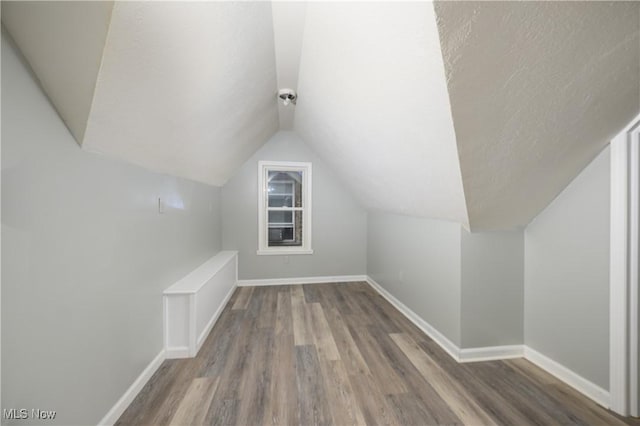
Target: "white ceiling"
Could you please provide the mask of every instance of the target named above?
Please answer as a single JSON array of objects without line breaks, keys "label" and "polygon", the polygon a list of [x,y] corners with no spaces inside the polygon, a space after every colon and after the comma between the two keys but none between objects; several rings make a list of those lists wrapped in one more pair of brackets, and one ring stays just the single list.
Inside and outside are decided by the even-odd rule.
[{"label": "white ceiling", "polygon": [[216,185],[224,184],[234,171],[277,131],[276,77],[271,8],[270,3],[219,2],[117,2],[114,7],[98,83],[83,145],[85,149],[105,153],[151,169]]},{"label": "white ceiling", "polygon": [[45,91],[76,139],[82,141],[85,131],[110,20],[113,2],[62,2],[2,1],[2,21],[36,74]]},{"label": "white ceiling", "polygon": [[436,2],[435,9],[437,14],[467,205],[471,229],[507,228],[528,224],[604,147],[614,135],[640,111],[640,3],[576,2]]},{"label": "white ceiling", "polygon": [[312,148],[333,167],[336,172],[361,200],[367,208],[451,220],[467,225],[467,216],[443,65],[433,7],[431,3],[310,3],[307,7],[306,25],[302,50],[295,121],[295,129]]},{"label": "white ceiling", "polygon": [[[2,2],[2,19],[77,141],[87,150],[96,151],[158,171],[221,186],[276,130],[294,128],[328,164],[368,209],[456,221],[472,229],[504,229],[526,224],[549,203],[627,121],[640,112],[640,2],[436,2],[387,2],[131,2]],[[300,97],[296,106],[280,107],[275,99],[278,87],[296,88]]]},{"label": "white ceiling", "polygon": [[[272,9],[278,89],[287,88],[296,90],[298,86],[298,75],[304,30],[307,6],[306,2],[272,2]],[[293,129],[295,111],[296,109],[294,105],[285,106],[279,102],[279,109],[280,129],[285,130]]]}]

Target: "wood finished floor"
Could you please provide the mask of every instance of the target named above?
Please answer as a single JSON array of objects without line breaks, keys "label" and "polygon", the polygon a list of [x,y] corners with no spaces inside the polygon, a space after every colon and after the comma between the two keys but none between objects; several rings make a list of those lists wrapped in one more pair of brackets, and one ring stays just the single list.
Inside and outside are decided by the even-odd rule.
[{"label": "wood finished floor", "polygon": [[553,424],[604,425],[640,424],[613,415],[525,360],[498,361],[458,364],[364,282],[265,287],[242,287],[236,291],[195,359],[166,360],[118,421],[117,425],[308,425],[323,424],[346,425],[356,424],[449,425],[549,425]]}]

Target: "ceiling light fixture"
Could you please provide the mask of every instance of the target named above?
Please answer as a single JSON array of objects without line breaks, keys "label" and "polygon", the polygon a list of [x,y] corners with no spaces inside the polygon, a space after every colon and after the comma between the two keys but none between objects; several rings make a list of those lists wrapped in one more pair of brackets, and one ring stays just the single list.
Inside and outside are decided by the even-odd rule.
[{"label": "ceiling light fixture", "polygon": [[286,88],[284,89],[280,89],[278,92],[278,97],[282,102],[284,106],[289,106],[287,105],[291,104],[295,105],[297,100],[297,93],[292,89]]}]

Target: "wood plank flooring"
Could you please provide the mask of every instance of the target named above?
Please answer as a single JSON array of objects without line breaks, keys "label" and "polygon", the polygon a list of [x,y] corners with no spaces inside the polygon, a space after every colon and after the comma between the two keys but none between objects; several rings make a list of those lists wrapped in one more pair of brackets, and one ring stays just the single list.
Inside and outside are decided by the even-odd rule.
[{"label": "wood plank flooring", "polygon": [[166,360],[118,421],[117,425],[378,425],[451,425],[455,424],[476,425],[609,425],[640,424],[634,420],[614,415],[525,360],[514,360],[459,364],[365,283],[339,283],[269,287],[242,287],[236,291],[195,359]]}]

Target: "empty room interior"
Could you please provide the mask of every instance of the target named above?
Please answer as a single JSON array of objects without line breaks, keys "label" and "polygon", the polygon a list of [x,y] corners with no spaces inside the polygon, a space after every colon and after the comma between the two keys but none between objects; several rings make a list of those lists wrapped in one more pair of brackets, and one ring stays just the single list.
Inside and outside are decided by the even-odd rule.
[{"label": "empty room interior", "polygon": [[560,1],[311,2],[245,1],[1,1],[1,425],[67,425],[640,425],[639,315],[640,129],[640,2]]}]

